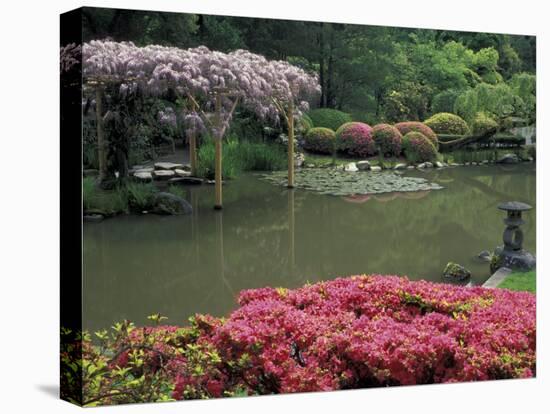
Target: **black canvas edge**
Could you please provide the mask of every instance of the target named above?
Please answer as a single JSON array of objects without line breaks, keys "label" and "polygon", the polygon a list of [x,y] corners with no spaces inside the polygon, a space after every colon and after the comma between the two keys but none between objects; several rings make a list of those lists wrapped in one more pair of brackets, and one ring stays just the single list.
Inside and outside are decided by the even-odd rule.
[{"label": "black canvas edge", "polygon": [[[79,405],[83,404],[82,381],[82,352],[80,335],[82,331],[82,130],[82,58],[69,74],[60,72],[60,398]],[[60,47],[70,44],[82,45],[82,8],[60,14]]]}]

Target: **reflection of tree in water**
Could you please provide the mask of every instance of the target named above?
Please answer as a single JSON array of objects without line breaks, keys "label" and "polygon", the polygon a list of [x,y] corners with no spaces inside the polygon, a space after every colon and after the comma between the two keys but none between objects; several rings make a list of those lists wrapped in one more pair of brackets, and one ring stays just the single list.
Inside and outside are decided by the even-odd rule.
[{"label": "reflection of tree in water", "polygon": [[[119,218],[85,226],[85,317],[94,330],[106,326],[118,319],[130,318],[144,324],[147,313],[160,312],[169,316],[171,322],[179,322],[196,312],[206,312],[221,316],[234,307],[236,293],[242,289],[269,286],[295,287],[303,284],[340,275],[369,272],[407,274],[412,278],[438,278],[443,267],[449,259],[467,264],[472,256],[485,249],[491,249],[500,244],[503,227],[502,216],[495,206],[506,198],[535,204],[535,174],[501,172],[495,168],[480,168],[434,171],[423,175],[432,180],[445,180],[446,189],[432,192],[418,199],[392,195],[374,197],[362,203],[350,203],[339,197],[325,196],[300,190],[291,192],[248,176],[228,184],[225,190],[225,208],[220,215],[212,209],[213,187],[196,187],[187,194],[195,210],[192,216],[167,217],[151,216]],[[533,210],[526,217],[526,248],[535,251],[535,214]]]}]

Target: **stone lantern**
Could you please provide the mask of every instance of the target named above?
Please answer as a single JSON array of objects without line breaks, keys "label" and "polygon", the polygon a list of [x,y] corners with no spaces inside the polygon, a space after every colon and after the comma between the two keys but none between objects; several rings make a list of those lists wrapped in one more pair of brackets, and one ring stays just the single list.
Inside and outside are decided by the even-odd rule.
[{"label": "stone lantern", "polygon": [[515,270],[522,271],[530,271],[536,267],[536,259],[532,254],[524,250],[522,246],[524,237],[521,227],[525,222],[522,218],[522,213],[532,209],[532,206],[518,201],[509,201],[498,205],[499,209],[507,212],[507,217],[503,220],[506,225],[503,235],[503,241],[504,245],[496,248],[491,263],[491,272],[495,272],[498,268],[505,267]]}]

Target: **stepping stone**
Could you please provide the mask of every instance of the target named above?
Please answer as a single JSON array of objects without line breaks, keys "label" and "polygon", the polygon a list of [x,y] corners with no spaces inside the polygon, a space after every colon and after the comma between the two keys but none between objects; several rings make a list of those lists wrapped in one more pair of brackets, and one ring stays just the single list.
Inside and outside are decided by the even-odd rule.
[{"label": "stepping stone", "polygon": [[186,165],[174,163],[168,162],[158,162],[154,164],[155,171],[156,170],[165,170],[184,169]]},{"label": "stepping stone", "polygon": [[175,169],[175,174],[180,177],[189,177],[191,176],[191,172],[188,170],[179,169]]},{"label": "stepping stone", "polygon": [[147,182],[152,181],[153,177],[151,172],[144,171],[142,172],[136,172],[132,175],[136,178],[141,181],[145,181]]},{"label": "stepping stone", "polygon": [[383,169],[379,166],[371,166],[370,170],[373,172],[381,172],[382,170]]},{"label": "stepping stone", "polygon": [[153,173],[155,179],[164,180],[171,178],[175,176],[175,172],[170,170],[155,170]]},{"label": "stepping stone", "polygon": [[356,163],[357,168],[361,171],[369,170],[371,167],[370,162],[368,161],[360,161]]}]

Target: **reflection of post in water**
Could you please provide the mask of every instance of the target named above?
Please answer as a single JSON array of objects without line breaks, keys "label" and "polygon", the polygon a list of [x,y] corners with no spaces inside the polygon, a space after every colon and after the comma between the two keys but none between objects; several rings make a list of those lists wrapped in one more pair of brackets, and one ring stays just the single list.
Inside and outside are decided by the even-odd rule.
[{"label": "reflection of post in water", "polygon": [[220,272],[220,276],[223,283],[227,288],[233,295],[235,294],[234,290],[225,276],[225,270],[224,249],[223,226],[223,211],[215,211],[216,233],[218,236],[218,260]]},{"label": "reflection of post in water", "polygon": [[294,199],[294,189],[288,189],[288,215],[289,237],[289,252],[288,256],[289,266],[289,276],[293,276],[295,264],[295,222]]},{"label": "reflection of post in water", "polygon": [[198,221],[199,214],[198,207],[199,203],[199,199],[198,195],[196,191],[190,190],[190,199],[192,207],[191,227],[193,246],[195,253],[195,260],[198,262],[200,259],[199,252],[200,254],[199,243],[199,219]]}]

